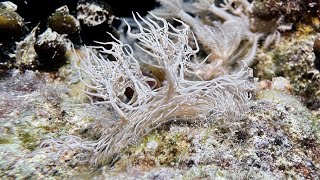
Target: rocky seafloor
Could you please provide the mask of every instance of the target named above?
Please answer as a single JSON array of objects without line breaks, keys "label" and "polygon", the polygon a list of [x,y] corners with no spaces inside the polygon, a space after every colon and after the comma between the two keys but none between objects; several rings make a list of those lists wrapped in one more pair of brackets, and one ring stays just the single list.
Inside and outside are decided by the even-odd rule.
[{"label": "rocky seafloor", "polygon": [[[240,118],[228,119],[222,117],[211,121],[190,122],[177,119],[164,124],[143,137],[139,141],[124,148],[111,164],[93,165],[82,156],[81,149],[71,148],[61,154],[54,154],[55,150],[45,146],[44,141],[50,139],[57,139],[69,135],[95,141],[103,134],[106,121],[113,121],[119,117],[109,108],[99,109],[86,105],[89,101],[84,91],[86,87],[80,80],[75,64],[79,64],[84,53],[84,45],[92,45],[97,41],[112,41],[111,35],[119,38],[122,32],[119,25],[123,16],[130,16],[130,11],[138,9],[121,10],[121,6],[104,1],[70,1],[67,5],[60,1],[41,5],[49,7],[48,12],[42,12],[37,16],[29,12],[38,1],[31,1],[26,4],[19,2],[1,2],[0,9],[0,162],[0,179],[320,179],[320,33],[320,4],[316,1],[298,1],[260,0],[254,1],[255,8],[252,16],[260,18],[266,24],[265,28],[273,28],[276,21],[284,25],[290,24],[291,28],[279,31],[280,38],[268,45],[261,40],[251,66],[255,77],[259,78],[249,106],[250,111]],[[153,2],[140,9],[142,14],[158,6]],[[209,21],[205,17],[201,14],[202,21]]]}]

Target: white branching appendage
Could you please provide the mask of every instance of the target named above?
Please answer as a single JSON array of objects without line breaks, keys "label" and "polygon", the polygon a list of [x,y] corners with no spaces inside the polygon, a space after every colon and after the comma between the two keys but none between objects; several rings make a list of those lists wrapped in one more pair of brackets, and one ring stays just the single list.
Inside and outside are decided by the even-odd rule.
[{"label": "white branching appendage", "polygon": [[[141,73],[138,60],[134,58],[131,47],[119,41],[103,43],[100,44],[111,46],[110,50],[103,47],[91,47],[100,52],[97,56],[92,49],[87,48],[87,58],[83,60],[80,70],[82,75],[84,75],[90,79],[90,84],[84,82],[89,89],[86,93],[92,97],[96,97],[101,100],[97,102],[91,102],[94,104],[109,104],[119,114],[119,119],[117,122],[111,121],[100,139],[94,142],[84,141],[74,138],[69,138],[65,139],[72,143],[71,147],[77,147],[92,153],[93,163],[98,164],[111,161],[115,154],[119,154],[124,147],[137,141],[142,136],[154,129],[167,122],[177,118],[187,120],[213,119],[219,117],[238,117],[248,111],[247,104],[250,99],[250,92],[255,88],[251,70],[247,67],[234,74],[222,76],[215,79],[206,81],[200,80],[193,80],[186,78],[196,74],[198,64],[192,61],[193,56],[197,53],[198,49],[192,49],[189,45],[189,39],[190,27],[183,22],[178,20],[182,25],[180,28],[175,28],[164,19],[153,15],[154,21],[148,18],[144,19],[138,15],[141,20],[144,21],[145,26],[141,25],[135,16],[134,18],[139,28],[139,33],[133,33],[129,25],[128,35],[139,40],[139,47],[153,58],[150,65],[162,69],[165,73],[166,79],[161,86],[156,88],[150,85],[150,82],[157,82],[153,79],[145,76]],[[126,97],[125,91],[129,89],[134,92],[131,98]],[[110,61],[105,55],[113,56],[116,61]]]},{"label": "white branching appendage", "polygon": [[194,4],[194,9],[198,12],[210,12],[217,19],[209,23],[205,24],[198,19],[193,17],[184,11],[183,6],[184,2],[181,0],[158,0],[163,7],[158,8],[153,11],[155,14],[163,17],[174,16],[183,20],[191,26],[197,38],[204,48],[203,50],[209,54],[207,61],[208,63],[202,65],[201,70],[196,73],[205,80],[209,80],[216,77],[227,74],[231,74],[240,70],[243,66],[242,60],[247,64],[251,65],[257,49],[259,39],[261,35],[250,31],[250,23],[249,14],[252,10],[251,4],[246,0],[225,0],[220,5],[220,7],[217,6],[217,0],[197,0]]}]

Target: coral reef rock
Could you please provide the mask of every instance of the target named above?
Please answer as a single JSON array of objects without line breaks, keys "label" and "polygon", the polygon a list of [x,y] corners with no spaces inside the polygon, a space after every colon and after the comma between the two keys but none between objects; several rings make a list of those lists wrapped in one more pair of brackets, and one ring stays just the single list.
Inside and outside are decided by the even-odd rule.
[{"label": "coral reef rock", "polygon": [[19,14],[15,12],[15,6],[13,3],[9,3],[1,2],[0,5],[0,34],[1,34],[0,38],[0,42],[6,40],[10,40],[15,37],[19,37],[26,29],[24,20],[23,19]]},{"label": "coral reef rock", "polygon": [[64,36],[57,33],[58,32],[52,31],[49,27],[46,31],[37,37],[37,40],[34,45],[34,48],[38,56],[38,61],[40,62],[40,66],[47,66],[50,70],[50,68],[53,69],[62,65],[66,61],[65,54],[67,50],[68,46],[68,43]]},{"label": "coral reef rock", "polygon": [[63,6],[59,8],[49,17],[48,22],[48,26],[54,31],[55,31],[60,34],[67,34],[69,39],[70,38],[73,39],[80,35],[80,24],[78,20],[73,16],[69,14],[69,10],[67,6]]}]

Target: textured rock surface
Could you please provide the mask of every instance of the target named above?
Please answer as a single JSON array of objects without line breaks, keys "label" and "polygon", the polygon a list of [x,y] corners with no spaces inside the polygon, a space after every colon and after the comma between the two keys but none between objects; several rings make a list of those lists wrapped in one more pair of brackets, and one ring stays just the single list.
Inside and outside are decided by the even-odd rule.
[{"label": "textured rock surface", "polygon": [[[42,140],[65,134],[71,134],[93,139],[99,136],[99,124],[93,123],[89,112],[85,115],[74,113],[83,111],[83,109],[69,108],[61,100],[67,98],[70,93],[57,89],[52,88],[52,92],[40,93],[42,87],[54,84],[54,80],[46,84],[33,73],[22,76],[17,74],[11,79],[2,80],[3,93],[1,97],[7,97],[13,93],[17,97],[10,103],[3,98],[0,109],[3,115],[0,119],[1,123],[0,164],[0,172],[3,177],[21,178],[68,177],[89,177],[93,175],[97,177],[126,179],[127,177],[147,179],[158,178],[170,179],[199,178],[280,178],[316,178],[319,173],[319,162],[320,146],[319,142],[320,130],[319,120],[300,102],[294,97],[280,90],[278,83],[274,83],[270,89],[259,90],[251,106],[251,113],[246,117],[242,119],[231,121],[220,120],[212,122],[204,122],[192,125],[181,122],[166,125],[147,136],[141,142],[125,150],[120,160],[116,162],[111,170],[92,168],[81,163],[81,157],[76,157],[77,151],[71,151],[59,157],[38,149]],[[22,89],[13,85],[12,81],[19,83],[28,79]],[[13,112],[5,111],[11,107],[4,103],[8,103],[17,110]],[[87,109],[93,113],[94,109]],[[21,104],[22,101],[28,105]],[[104,111],[104,115],[109,113]]]},{"label": "textured rock surface", "polygon": [[[258,93],[257,98],[253,103],[251,107],[252,111],[248,117],[234,122],[230,122],[221,120],[212,123],[207,126],[199,125],[192,127],[185,125],[169,125],[169,131],[161,130],[155,132],[146,138],[142,143],[126,152],[128,155],[115,164],[115,169],[125,171],[127,176],[146,177],[146,178],[155,176],[155,171],[160,174],[164,167],[170,169],[161,175],[169,179],[174,174],[175,179],[212,178],[238,178],[242,179],[247,178],[254,179],[281,178],[317,178],[320,169],[318,156],[320,151],[320,145],[318,140],[319,134],[319,121],[294,97],[278,90],[263,90]],[[158,147],[150,148],[147,145],[155,141]]]},{"label": "textured rock surface", "polygon": [[[254,67],[255,75],[261,79],[270,79],[273,77],[282,76],[288,79],[292,85],[294,94],[301,96],[303,100],[307,107],[313,110],[319,110],[320,106],[320,74],[315,64],[315,55],[313,51],[314,42],[317,36],[313,29],[311,27],[301,25],[302,27],[295,33],[290,36],[284,36],[281,40],[277,47],[267,51],[263,50],[259,51],[256,57],[256,63]],[[309,33],[302,33],[306,31]]]}]

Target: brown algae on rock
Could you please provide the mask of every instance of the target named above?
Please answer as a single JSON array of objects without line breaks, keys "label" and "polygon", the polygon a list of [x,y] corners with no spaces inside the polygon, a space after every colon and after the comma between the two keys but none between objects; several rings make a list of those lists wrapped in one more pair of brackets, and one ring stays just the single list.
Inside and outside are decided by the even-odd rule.
[{"label": "brown algae on rock", "polygon": [[54,31],[52,31],[49,27],[47,30],[38,36],[36,41],[33,45],[38,58],[37,59],[39,62],[39,66],[46,67],[48,68],[46,69],[57,69],[63,65],[66,61],[66,59],[65,55],[69,44],[64,35],[61,35]]},{"label": "brown algae on rock", "polygon": [[72,36],[76,36],[80,34],[80,24],[78,20],[73,16],[69,14],[69,10],[67,6],[63,6],[59,8],[49,17],[48,21],[48,25],[52,30],[57,32],[60,34],[66,34],[72,37]]},{"label": "brown algae on rock", "polygon": [[0,32],[1,36],[0,39],[9,39],[13,37],[16,37],[20,35],[26,30],[25,23],[23,19],[19,14],[14,11],[16,9],[12,8],[9,8],[5,5],[2,3],[0,3]]}]

